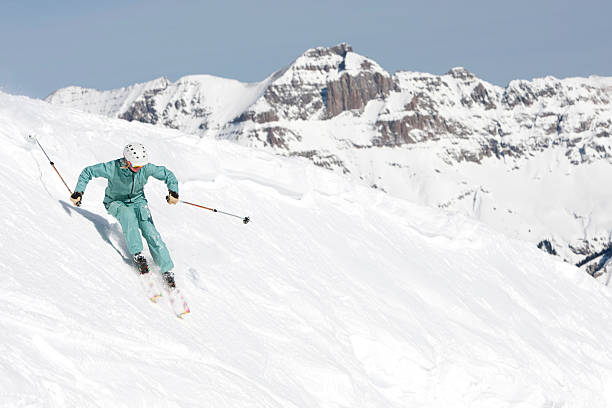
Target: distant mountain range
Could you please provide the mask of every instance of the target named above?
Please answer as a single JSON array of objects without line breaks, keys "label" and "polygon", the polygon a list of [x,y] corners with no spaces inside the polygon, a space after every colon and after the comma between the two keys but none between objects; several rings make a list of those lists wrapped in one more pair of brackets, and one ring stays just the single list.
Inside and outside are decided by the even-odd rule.
[{"label": "distant mountain range", "polygon": [[463,68],[454,68],[443,75],[402,71],[391,75],[374,61],[358,54],[346,43],[332,47],[309,49],[289,65],[257,83],[247,83],[206,75],[186,76],[173,83],[163,78],[117,90],[101,91],[77,87],[62,88],[46,98],[48,102],[108,116],[173,128],[199,136],[229,139],[244,145],[272,150],[279,154],[304,158],[354,180],[416,202],[462,212],[484,221],[512,236],[531,241],[571,262],[575,262],[607,245],[612,231],[609,184],[612,149],[612,77],[599,77],[558,79],[553,77],[512,81],[504,88],[483,81]]}]

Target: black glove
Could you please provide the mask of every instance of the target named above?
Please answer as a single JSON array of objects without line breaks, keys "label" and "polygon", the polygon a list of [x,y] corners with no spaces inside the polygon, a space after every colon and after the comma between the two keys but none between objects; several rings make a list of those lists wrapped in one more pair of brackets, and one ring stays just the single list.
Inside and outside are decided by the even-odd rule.
[{"label": "black glove", "polygon": [[70,198],[72,202],[75,206],[80,206],[83,194],[84,193],[80,192],[75,191],[70,197]]},{"label": "black glove", "polygon": [[167,198],[166,199],[169,204],[177,204],[179,201],[179,197],[178,193],[171,190],[168,191],[169,195],[165,197]]}]

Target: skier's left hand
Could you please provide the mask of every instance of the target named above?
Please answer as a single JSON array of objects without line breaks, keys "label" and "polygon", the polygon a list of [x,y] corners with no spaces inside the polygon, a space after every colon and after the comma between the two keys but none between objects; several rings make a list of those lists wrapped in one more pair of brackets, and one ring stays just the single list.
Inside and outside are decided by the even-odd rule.
[{"label": "skier's left hand", "polygon": [[179,201],[179,197],[178,193],[171,190],[169,190],[168,193],[169,193],[166,197],[167,202],[170,204],[177,204]]}]

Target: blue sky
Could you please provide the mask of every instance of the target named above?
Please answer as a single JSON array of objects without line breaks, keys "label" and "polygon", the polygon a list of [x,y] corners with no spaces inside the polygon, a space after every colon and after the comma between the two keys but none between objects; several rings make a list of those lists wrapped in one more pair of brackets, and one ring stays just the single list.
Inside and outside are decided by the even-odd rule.
[{"label": "blue sky", "polygon": [[562,0],[464,1],[429,0],[425,1],[343,1],[280,1],[274,0],[244,1],[232,0],[208,2],[191,0],[163,1],[104,1],[69,1],[1,0],[0,5],[0,91],[43,98],[56,89],[70,85],[110,89],[165,76],[173,80],[187,74],[210,74],[246,81],[258,81],[290,63],[307,49],[318,46],[330,46],[343,42],[351,44],[356,52],[375,60],[391,73],[400,70],[421,71],[440,74],[455,66],[464,66],[484,80],[504,86],[512,79],[528,79],[548,75],[560,77],[598,75],[612,76],[612,2],[595,0],[571,1]]}]

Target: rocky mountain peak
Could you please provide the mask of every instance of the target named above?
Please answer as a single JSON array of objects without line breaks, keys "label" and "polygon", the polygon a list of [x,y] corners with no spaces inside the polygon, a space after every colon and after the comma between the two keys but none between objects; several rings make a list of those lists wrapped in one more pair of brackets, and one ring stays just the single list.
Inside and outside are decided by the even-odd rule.
[{"label": "rocky mountain peak", "polygon": [[[295,60],[291,65],[274,75],[271,81],[266,87],[263,97],[233,122],[234,125],[251,120],[261,124],[286,120],[307,120],[331,118],[347,110],[362,110],[371,99],[386,97],[390,91],[398,88],[391,75],[384,70],[374,61],[355,53],[350,45],[342,43],[332,47],[319,47],[308,50]],[[254,138],[265,140],[267,144],[276,145],[281,135],[273,135],[278,130],[275,125],[264,132],[253,135]]]},{"label": "rocky mountain peak", "polygon": [[348,52],[353,52],[353,48],[349,44],[345,43],[341,43],[337,45],[330,47],[319,47],[308,50],[302,55],[311,58],[319,58],[324,56],[333,55],[337,55],[344,58]]},{"label": "rocky mountain peak", "polygon": [[454,67],[449,70],[445,75],[449,75],[456,79],[465,80],[472,80],[477,79],[476,76],[463,67]]}]

